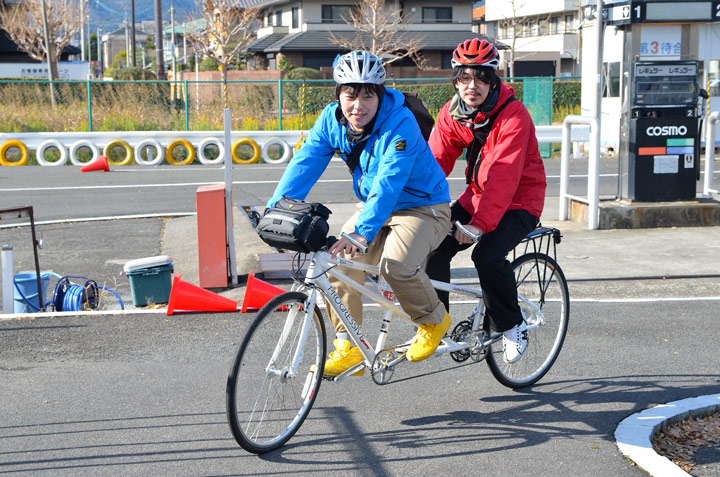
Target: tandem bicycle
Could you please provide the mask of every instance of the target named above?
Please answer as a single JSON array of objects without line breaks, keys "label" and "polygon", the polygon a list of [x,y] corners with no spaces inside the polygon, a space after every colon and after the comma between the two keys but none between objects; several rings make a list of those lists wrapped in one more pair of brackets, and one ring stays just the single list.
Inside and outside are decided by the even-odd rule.
[{"label": "tandem bicycle", "polygon": [[[323,380],[340,382],[362,369],[367,369],[373,381],[380,386],[389,383],[397,367],[402,364],[411,341],[398,346],[386,347],[392,316],[398,315],[409,320],[408,316],[394,300],[391,290],[370,279],[360,285],[342,273],[342,269],[362,270],[369,277],[379,277],[378,267],[339,257],[333,259],[325,247],[304,257],[308,262],[307,271],[300,274],[298,265],[293,289],[272,299],[259,310],[239,345],[227,380],[226,409],[232,433],[239,445],[249,452],[263,454],[283,446],[299,429],[312,408]],[[512,253],[511,264],[516,278],[519,304],[528,329],[528,345],[521,358],[512,363],[505,363],[502,354],[502,333],[492,331],[486,312],[481,289],[456,284],[433,281],[433,287],[470,299],[475,305],[468,317],[456,324],[443,339],[432,357],[446,355],[458,363],[485,360],[493,376],[506,387],[521,388],[534,384],[548,372],[558,356],[567,331],[569,316],[569,294],[566,279],[556,260],[556,247],[562,237],[559,229],[539,227],[529,234]],[[320,305],[323,301],[334,309],[364,358],[362,362],[335,377],[323,376],[326,353],[327,334]],[[328,279],[329,275],[341,280],[384,309],[384,314],[373,346],[345,307]]]}]

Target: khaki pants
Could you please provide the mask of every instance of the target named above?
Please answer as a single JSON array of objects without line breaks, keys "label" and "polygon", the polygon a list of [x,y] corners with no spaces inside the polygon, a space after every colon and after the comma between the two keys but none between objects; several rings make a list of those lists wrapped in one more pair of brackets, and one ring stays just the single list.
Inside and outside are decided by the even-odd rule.
[{"label": "khaki pants", "polygon": [[[425,263],[430,252],[437,248],[447,235],[450,225],[449,221],[450,211],[449,204],[443,203],[397,211],[390,216],[369,246],[367,255],[355,255],[354,260],[369,264],[379,264],[380,273],[392,288],[402,308],[415,323],[440,323],[444,317],[445,309],[425,272]],[[362,295],[331,276],[330,281],[358,325],[362,324]],[[362,210],[362,204],[358,204],[356,213],[343,225],[342,232],[353,233],[358,216]],[[358,283],[363,284],[365,280],[365,272],[342,269],[341,271]],[[330,318],[337,332],[346,332],[344,325],[329,306]]]}]

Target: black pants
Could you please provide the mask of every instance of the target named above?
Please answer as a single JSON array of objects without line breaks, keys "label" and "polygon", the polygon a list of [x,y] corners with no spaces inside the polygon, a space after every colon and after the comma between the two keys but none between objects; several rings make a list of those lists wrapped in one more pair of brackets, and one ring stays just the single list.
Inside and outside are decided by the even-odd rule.
[{"label": "black pants", "polygon": [[[504,332],[521,323],[522,317],[517,299],[516,281],[509,261],[505,258],[511,250],[516,247],[525,236],[537,226],[538,218],[524,210],[510,210],[505,213],[495,230],[482,235],[472,252],[472,259],[477,271],[487,311],[491,319],[493,329],[497,332]],[[429,255],[426,268],[428,276],[432,279],[445,282],[451,282],[450,264],[453,257],[460,251],[470,247],[474,244],[460,244],[454,237],[449,235],[436,250]],[[471,217],[457,201],[451,206],[451,219],[453,224],[457,219],[464,224],[468,223]],[[449,312],[449,293],[438,290],[438,296]]]}]

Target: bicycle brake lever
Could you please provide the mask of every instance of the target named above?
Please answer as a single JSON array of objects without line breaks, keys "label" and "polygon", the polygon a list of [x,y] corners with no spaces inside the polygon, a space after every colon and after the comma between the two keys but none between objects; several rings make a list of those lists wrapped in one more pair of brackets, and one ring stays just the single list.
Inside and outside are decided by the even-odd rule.
[{"label": "bicycle brake lever", "polygon": [[257,228],[257,226],[261,218],[261,215],[256,211],[254,210],[250,210],[247,215],[250,221],[253,228]]},{"label": "bicycle brake lever", "polygon": [[331,236],[333,235],[326,237],[326,249],[329,249],[334,243],[338,241],[338,238],[335,236]]}]

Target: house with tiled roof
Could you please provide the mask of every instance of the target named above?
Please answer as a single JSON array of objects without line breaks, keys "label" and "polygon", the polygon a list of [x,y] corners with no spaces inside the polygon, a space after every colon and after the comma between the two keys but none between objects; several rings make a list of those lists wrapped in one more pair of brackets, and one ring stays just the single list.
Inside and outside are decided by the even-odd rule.
[{"label": "house with tiled roof", "polygon": [[[263,26],[257,30],[257,40],[248,47],[248,52],[252,53],[271,70],[277,69],[277,57],[282,54],[296,67],[308,67],[318,69],[331,66],[336,55],[346,50],[333,42],[333,36],[351,38],[356,35],[354,28],[346,22],[357,2],[346,0],[248,0],[248,4],[261,8]],[[461,42],[479,35],[473,31],[473,1],[426,0],[422,1],[389,1],[394,4],[398,14],[405,24],[405,29],[398,42],[398,51],[402,52],[407,42],[418,42],[427,68],[449,69],[452,50]],[[406,57],[392,63],[394,67],[414,65],[411,59]]]}]

